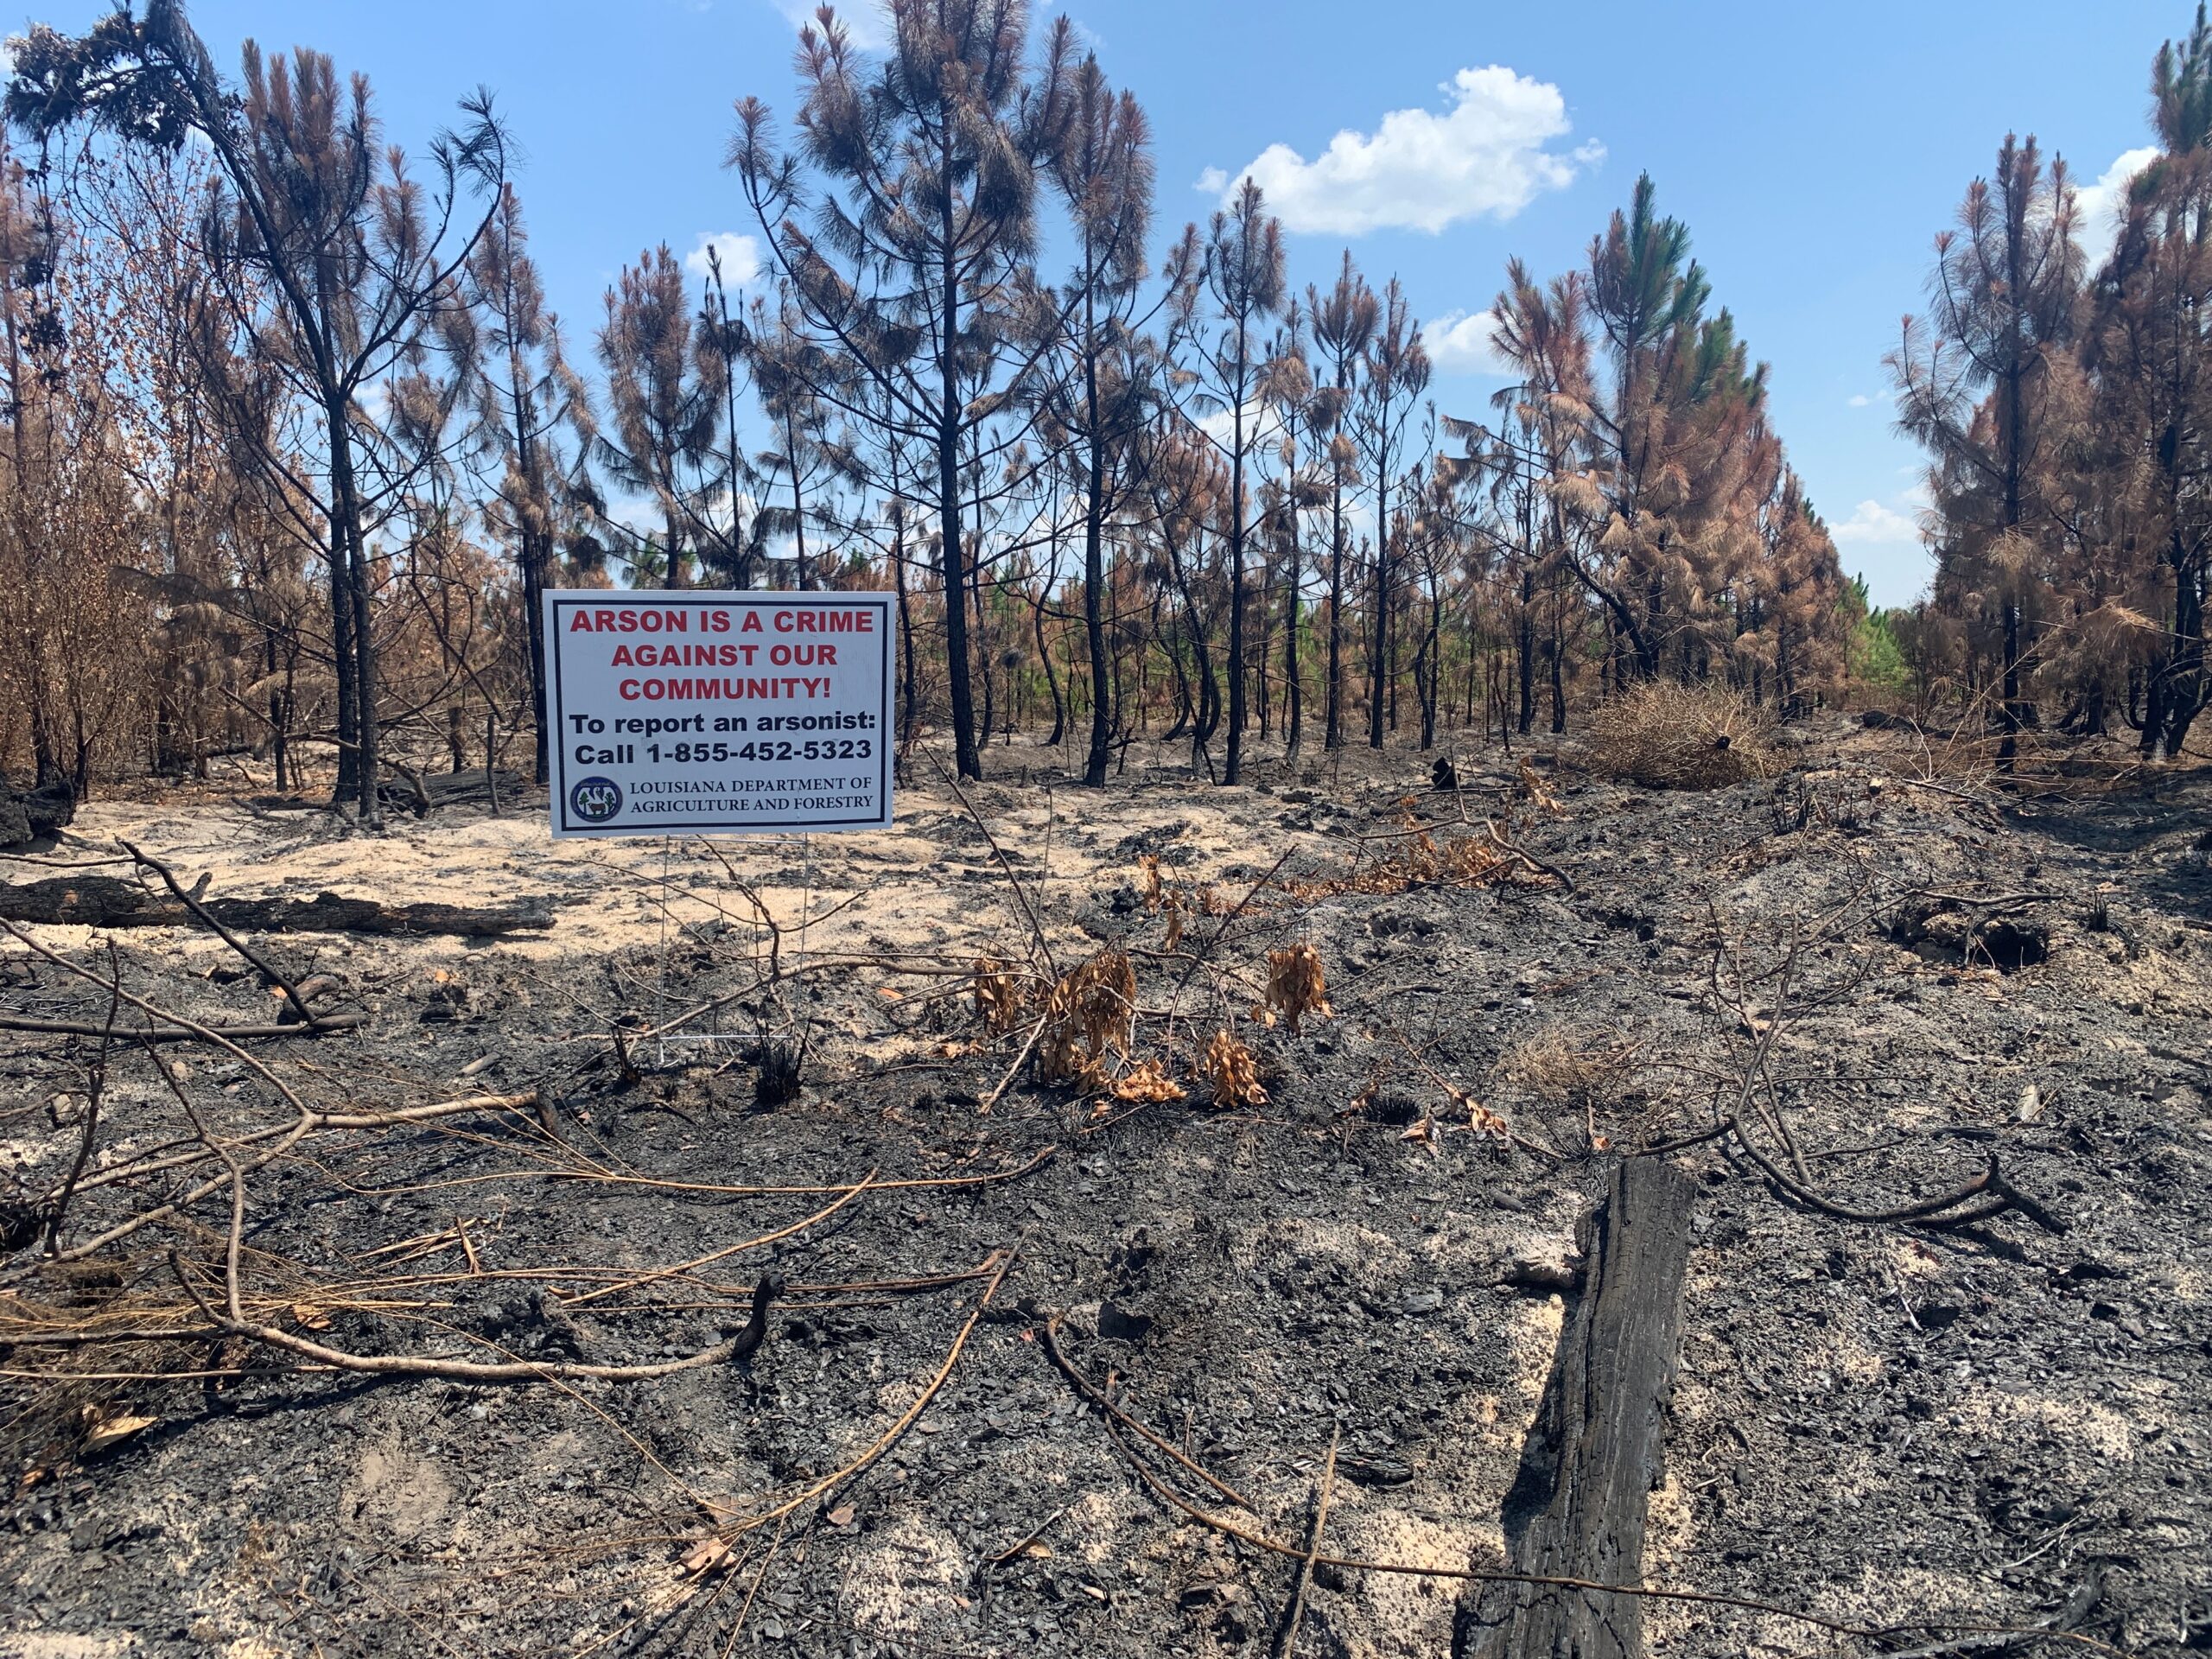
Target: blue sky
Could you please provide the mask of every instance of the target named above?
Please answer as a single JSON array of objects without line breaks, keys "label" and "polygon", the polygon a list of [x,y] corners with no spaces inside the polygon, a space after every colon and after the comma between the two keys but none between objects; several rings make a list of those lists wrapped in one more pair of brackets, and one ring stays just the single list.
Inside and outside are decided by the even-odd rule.
[{"label": "blue sky", "polygon": [[[1597,0],[1563,9],[1465,0],[1355,6],[1320,0],[1063,0],[1114,80],[1142,99],[1155,127],[1161,238],[1214,207],[1218,180],[1253,168],[1287,218],[1294,282],[1325,282],[1346,245],[1373,280],[1400,275],[1440,361],[1433,394],[1444,412],[1478,415],[1498,381],[1483,374],[1472,318],[1491,302],[1510,252],[1547,274],[1573,264],[1643,170],[1649,170],[1757,355],[1772,364],[1773,418],[1853,569],[1867,575],[1878,603],[1909,602],[1926,578],[1913,523],[1916,452],[1897,435],[1880,358],[1921,296],[1931,240],[2008,129],[2036,133],[2092,186],[2145,144],[2147,70],[2158,45],[2190,21],[2182,0],[2104,0],[2094,8],[2046,0],[1861,0],[1849,6],[1758,0],[1691,5]],[[747,230],[735,183],[720,167],[733,99],[751,92],[790,112],[795,0],[200,0],[190,15],[226,69],[246,35],[272,48],[308,43],[372,77],[391,138],[417,149],[471,86],[489,85],[526,152],[518,182],[547,286],[582,359],[619,266],[659,240],[688,253],[706,236]],[[16,16],[79,29],[105,7],[57,0]]]}]

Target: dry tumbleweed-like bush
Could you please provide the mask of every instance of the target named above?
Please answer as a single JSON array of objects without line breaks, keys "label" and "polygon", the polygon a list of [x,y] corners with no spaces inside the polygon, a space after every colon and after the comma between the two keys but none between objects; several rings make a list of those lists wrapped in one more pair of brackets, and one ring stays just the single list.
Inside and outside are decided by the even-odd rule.
[{"label": "dry tumbleweed-like bush", "polygon": [[1394,856],[1362,861],[1347,875],[1281,884],[1296,899],[1309,902],[1347,894],[1386,895],[1399,893],[1414,887],[1478,887],[1522,876],[1522,865],[1486,838],[1469,835],[1440,842],[1424,831],[1402,843],[1404,850]]},{"label": "dry tumbleweed-like bush", "polygon": [[1303,1017],[1330,1018],[1334,1012],[1328,1000],[1321,962],[1311,944],[1303,942],[1267,953],[1268,971],[1265,1016],[1270,1024],[1280,1014],[1294,1034],[1299,1032]]},{"label": "dry tumbleweed-like bush", "polygon": [[1213,1088],[1213,1104],[1218,1107],[1255,1107],[1267,1104],[1268,1096],[1260,1080],[1255,1055],[1225,1027],[1216,1033],[1201,1063],[1198,1072]]},{"label": "dry tumbleweed-like bush", "polygon": [[1652,788],[1710,789],[1765,775],[1771,760],[1764,717],[1742,696],[1727,689],[1654,680],[1602,705],[1589,724],[1588,752],[1594,772]]}]

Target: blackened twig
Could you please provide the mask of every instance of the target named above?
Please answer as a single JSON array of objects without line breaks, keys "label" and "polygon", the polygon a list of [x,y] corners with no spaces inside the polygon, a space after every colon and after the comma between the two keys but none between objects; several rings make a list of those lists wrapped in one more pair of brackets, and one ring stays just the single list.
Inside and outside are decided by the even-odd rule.
[{"label": "blackened twig", "polygon": [[322,1021],[310,1008],[295,983],[264,956],[231,931],[196,897],[183,887],[168,865],[126,842],[118,842],[137,864],[156,873],[179,902],[281,990],[302,1021],[312,1028],[321,1030]]}]

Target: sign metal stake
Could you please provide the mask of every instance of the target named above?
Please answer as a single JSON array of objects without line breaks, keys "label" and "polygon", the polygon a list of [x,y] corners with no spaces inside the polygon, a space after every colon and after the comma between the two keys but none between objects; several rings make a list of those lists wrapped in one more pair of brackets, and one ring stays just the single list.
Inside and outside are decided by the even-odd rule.
[{"label": "sign metal stake", "polygon": [[[759,1032],[668,1032],[670,957],[687,924],[672,915],[675,844],[690,836],[762,834],[801,839],[802,906],[795,971],[807,979],[812,910],[811,834],[885,828],[893,822],[896,610],[889,593],[687,590],[548,590],[543,597],[549,658],[543,728],[552,736],[551,831],[556,836],[653,836],[661,840],[659,955],[651,1023],[662,1068],[672,1046],[773,1039],[764,1007]],[[797,1008],[775,985],[773,1002],[810,1031],[816,1001],[810,977]],[[756,982],[763,977],[763,937],[781,932],[758,907],[751,919]]]}]

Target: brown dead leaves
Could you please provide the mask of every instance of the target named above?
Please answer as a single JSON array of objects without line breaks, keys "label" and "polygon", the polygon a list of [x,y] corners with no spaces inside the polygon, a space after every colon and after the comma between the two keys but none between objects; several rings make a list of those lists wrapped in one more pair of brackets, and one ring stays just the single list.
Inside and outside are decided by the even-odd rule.
[{"label": "brown dead leaves", "polygon": [[677,1569],[679,1576],[698,1578],[709,1577],[726,1570],[734,1563],[734,1554],[728,1544],[719,1536],[711,1535],[696,1541],[680,1560]]},{"label": "brown dead leaves", "polygon": [[96,1457],[134,1437],[159,1421],[156,1417],[118,1413],[110,1414],[105,1407],[87,1404],[79,1412],[80,1439],[78,1453],[84,1458]]},{"label": "brown dead leaves", "polygon": [[1516,781],[1514,789],[1515,799],[1526,803],[1532,809],[1560,815],[1565,810],[1560,801],[1526,758],[1518,760]]},{"label": "brown dead leaves", "polygon": [[1110,1092],[1116,1099],[1133,1103],[1159,1103],[1184,1098],[1187,1091],[1168,1077],[1161,1061],[1155,1058],[1139,1062],[1112,1086]]},{"label": "brown dead leaves", "polygon": [[1267,1104],[1268,1096],[1260,1080],[1255,1056],[1226,1027],[1217,1031],[1198,1068],[1199,1076],[1213,1085],[1212,1104],[1225,1108],[1251,1108]]},{"label": "brown dead leaves", "polygon": [[1020,1020],[1022,999],[1014,970],[1005,961],[986,956],[975,962],[972,991],[976,1011],[990,1033],[1000,1036],[1014,1028]]},{"label": "brown dead leaves", "polygon": [[1128,957],[1119,950],[1109,947],[1098,952],[1053,987],[1043,1014],[1043,1029],[1037,1048],[1039,1079],[1048,1084],[1077,1083],[1087,1093],[1109,1088],[1109,1054],[1116,1052],[1128,1059],[1135,1021],[1136,983]]},{"label": "brown dead leaves", "polygon": [[1263,1019],[1271,1026],[1279,1015],[1294,1034],[1300,1033],[1303,1018],[1330,1019],[1334,1012],[1328,1000],[1322,966],[1318,954],[1310,943],[1302,942],[1267,953],[1268,973]]}]

